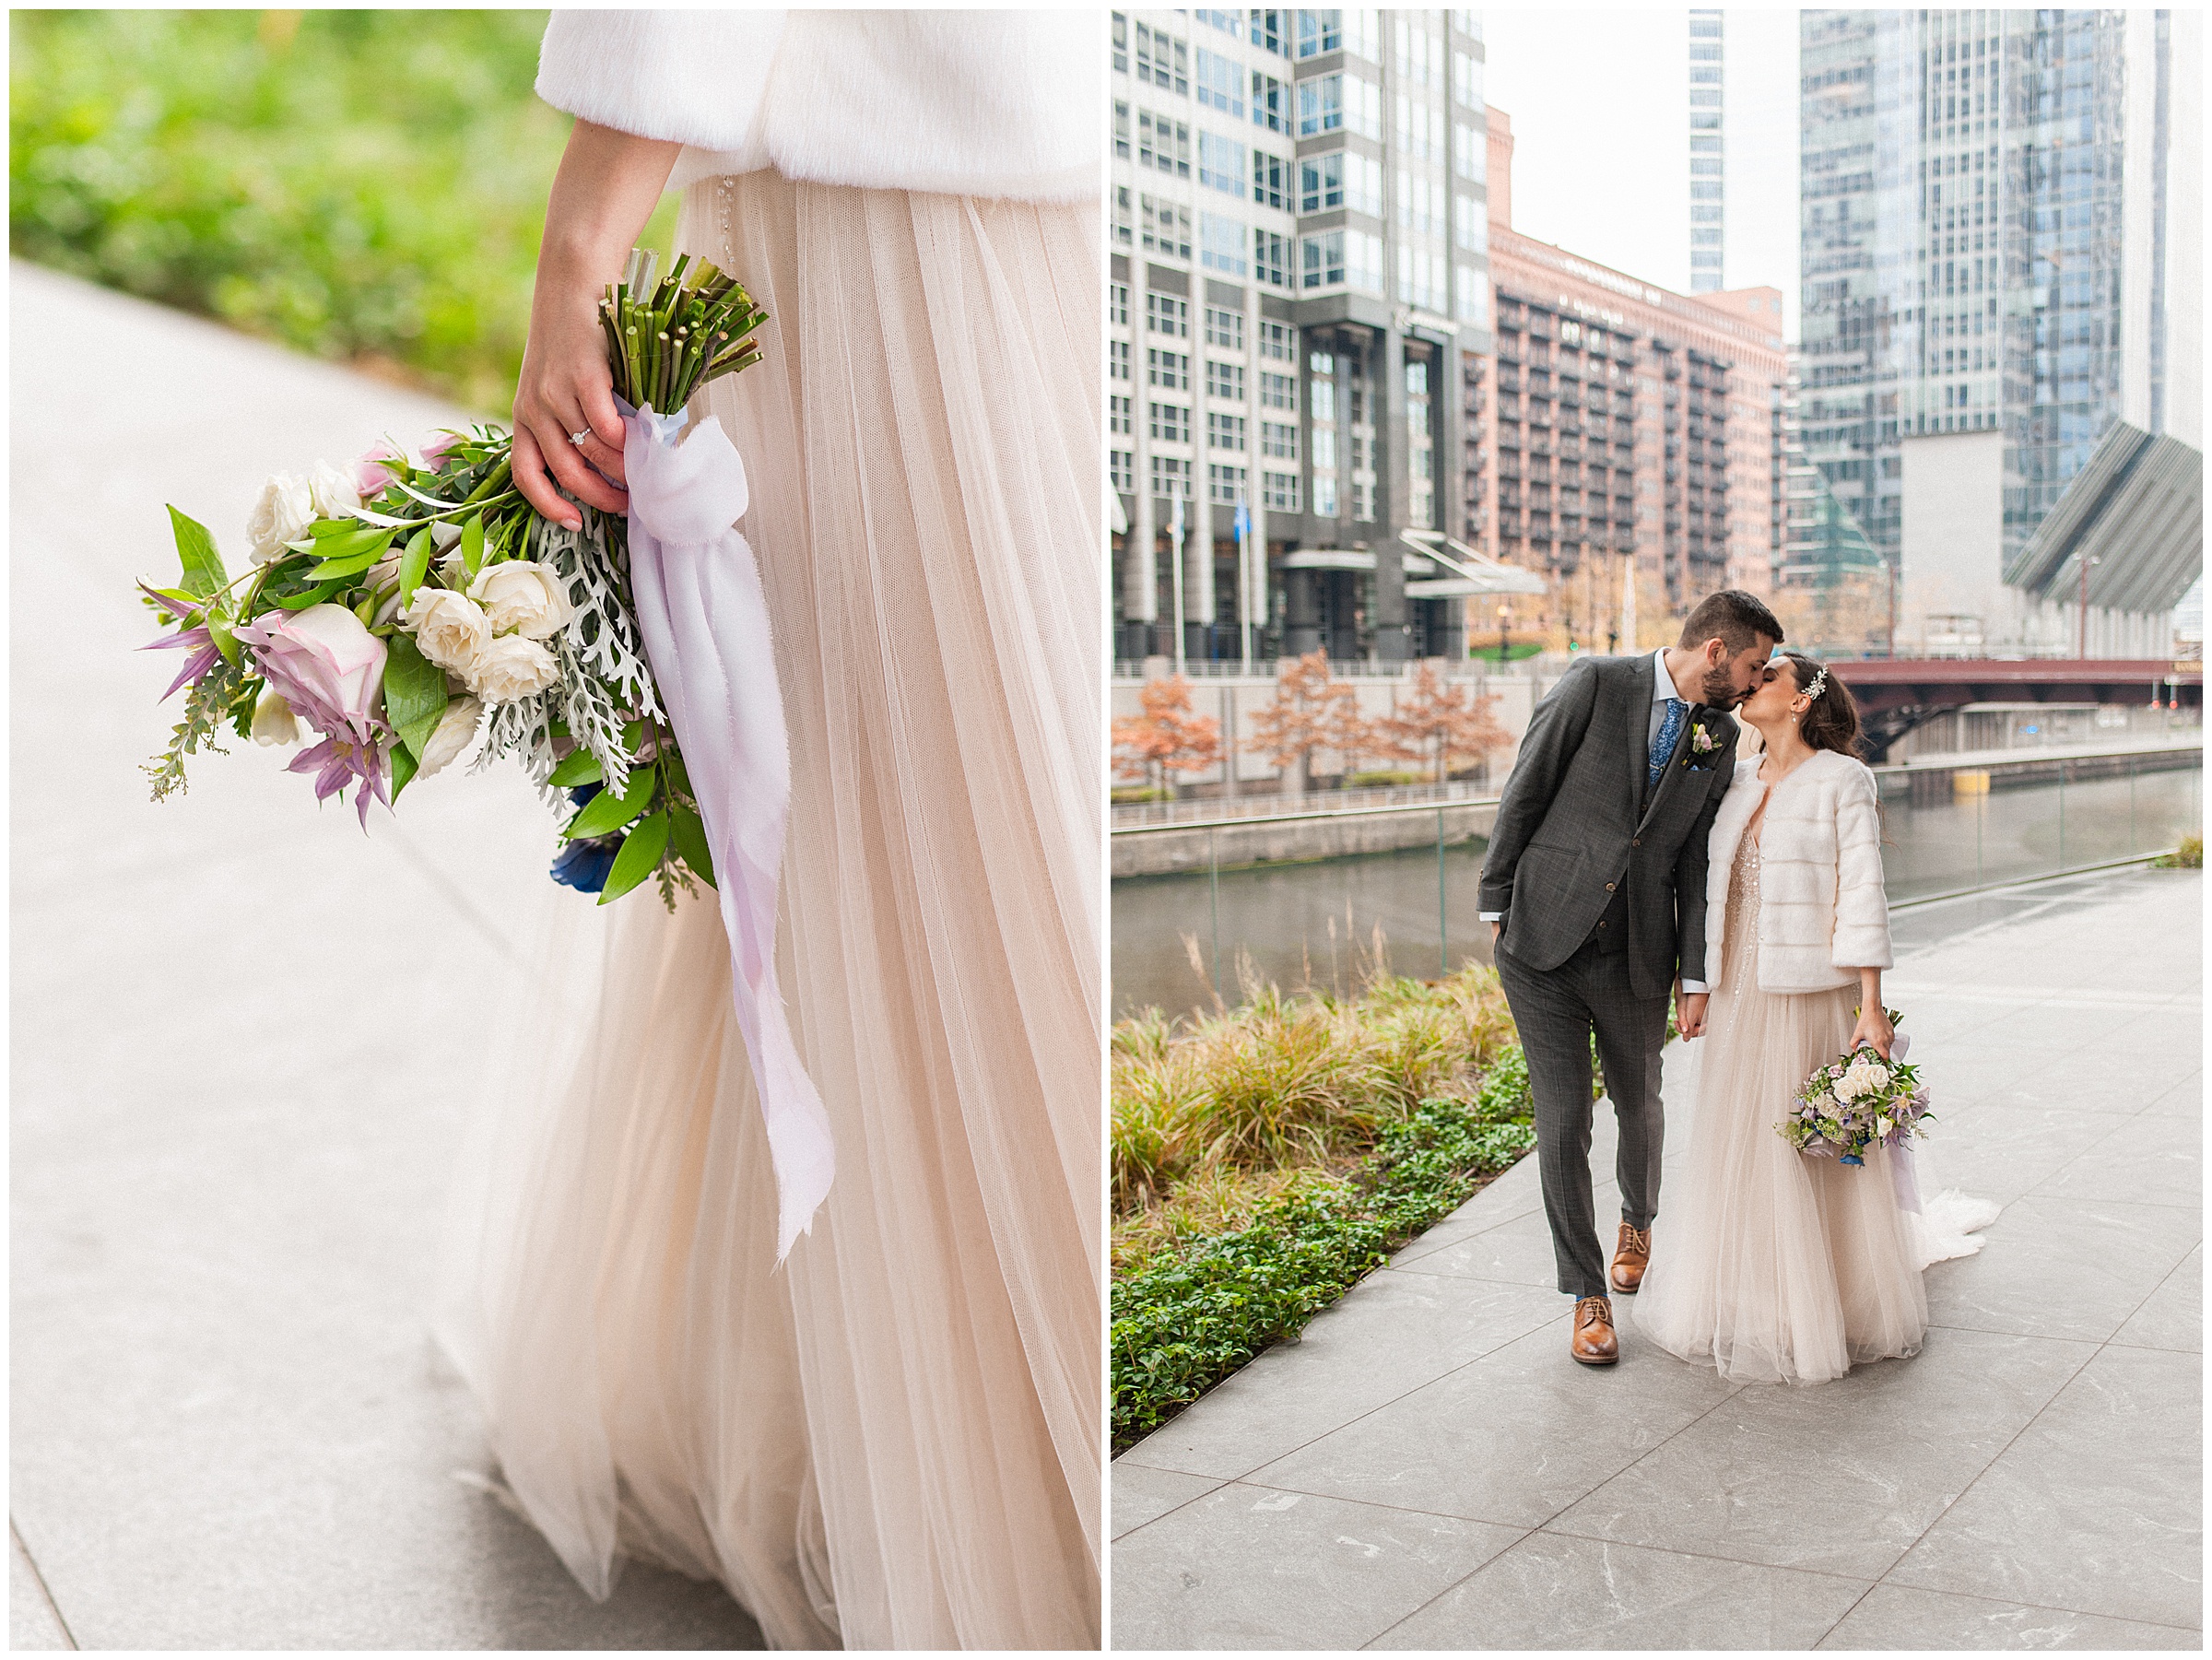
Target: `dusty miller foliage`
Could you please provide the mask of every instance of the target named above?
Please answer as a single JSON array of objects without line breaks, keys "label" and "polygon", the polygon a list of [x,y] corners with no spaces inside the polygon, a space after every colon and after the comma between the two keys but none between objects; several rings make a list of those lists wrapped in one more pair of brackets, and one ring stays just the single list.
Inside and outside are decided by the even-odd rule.
[{"label": "dusty miller foliage", "polygon": [[582,506],[580,533],[547,521],[537,525],[535,556],[561,578],[576,614],[562,633],[547,642],[559,663],[560,679],[544,692],[494,708],[476,768],[482,769],[506,755],[517,758],[548,803],[559,806],[559,792],[546,781],[561,758],[555,751],[554,722],[564,724],[571,738],[599,760],[606,791],[619,795],[627,787],[631,764],[622,729],[630,719],[665,719],[629,597],[626,547],[618,521]]}]

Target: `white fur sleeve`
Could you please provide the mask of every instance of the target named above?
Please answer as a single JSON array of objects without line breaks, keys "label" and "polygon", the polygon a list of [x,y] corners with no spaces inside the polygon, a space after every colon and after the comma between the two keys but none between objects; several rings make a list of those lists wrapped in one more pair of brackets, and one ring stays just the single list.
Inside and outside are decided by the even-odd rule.
[{"label": "white fur sleeve", "polygon": [[759,119],[771,70],[785,29],[787,14],[780,10],[554,10],[544,37],[535,91],[546,102],[582,120],[641,136],[667,140],[748,159],[731,171],[764,166],[768,160]]},{"label": "white fur sleeve", "polygon": [[1881,854],[1877,785],[1870,770],[1855,762],[1839,789],[1837,833],[1838,864],[1831,961],[1836,968],[1891,968],[1893,963]]}]

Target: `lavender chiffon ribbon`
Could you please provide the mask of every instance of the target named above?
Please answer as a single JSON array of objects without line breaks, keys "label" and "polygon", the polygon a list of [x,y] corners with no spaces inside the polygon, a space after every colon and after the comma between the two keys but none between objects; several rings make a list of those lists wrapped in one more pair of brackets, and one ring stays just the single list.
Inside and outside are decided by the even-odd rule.
[{"label": "lavender chiffon ribbon", "polygon": [[752,551],[735,525],[750,499],[743,462],[716,418],[707,418],[678,446],[687,414],[666,417],[624,406],[630,581],[647,654],[700,809],[732,956],[735,1007],[757,1086],[779,1195],[778,1263],[812,1222],[832,1183],[836,1157],[828,1115],[796,1051],[777,983],[775,960],[776,912],[790,791],[790,757],[764,595]]},{"label": "lavender chiffon ribbon", "polygon": [[[1922,1212],[1922,1203],[1918,1190],[1912,1149],[1908,1139],[1890,1147],[1889,1168],[1896,1199],[1900,1209],[1917,1214]],[[1890,1054],[1890,1060],[1902,1062],[1910,1044],[1910,1036],[1900,1033],[1893,1037]]]}]

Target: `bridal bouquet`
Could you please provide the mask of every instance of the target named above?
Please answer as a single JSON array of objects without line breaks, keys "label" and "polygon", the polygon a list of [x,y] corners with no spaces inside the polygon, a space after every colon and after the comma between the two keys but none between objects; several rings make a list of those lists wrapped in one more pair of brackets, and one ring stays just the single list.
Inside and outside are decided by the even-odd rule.
[{"label": "bridal bouquet", "polygon": [[[1844,1165],[1862,1166],[1865,1151],[1872,1146],[1902,1147],[1912,1136],[1924,1134],[1930,1097],[1913,1066],[1901,1061],[1901,1042],[1888,1061],[1866,1043],[1814,1071],[1800,1089],[1777,1131],[1801,1152],[1818,1157],[1837,1156]],[[1893,1027],[1903,1017],[1897,1010],[1887,1011]]]},{"label": "bridal bouquet", "polygon": [[[271,478],[245,527],[249,562],[232,576],[206,527],[170,508],[182,576],[175,587],[141,589],[171,630],[150,647],[189,653],[165,698],[184,689],[183,718],[149,771],[157,801],[185,787],[184,759],[229,732],[268,746],[312,740],[288,770],[312,775],[319,801],[351,789],[365,829],[371,797],[391,806],[411,784],[438,774],[483,734],[477,768],[512,756],[564,819],[554,877],[608,901],[652,879],[665,901],[714,876],[696,796],[644,649],[631,588],[627,523],[581,504],[577,532],[540,517],[512,484],[511,435],[479,427],[436,435],[413,456],[387,440],[345,468],[318,462],[309,474]],[[765,318],[742,287],[712,265],[683,259],[656,285],[652,253],[634,250],[622,281],[610,287],[600,307],[618,396],[634,408],[678,409],[702,383],[759,360],[752,332]]]}]

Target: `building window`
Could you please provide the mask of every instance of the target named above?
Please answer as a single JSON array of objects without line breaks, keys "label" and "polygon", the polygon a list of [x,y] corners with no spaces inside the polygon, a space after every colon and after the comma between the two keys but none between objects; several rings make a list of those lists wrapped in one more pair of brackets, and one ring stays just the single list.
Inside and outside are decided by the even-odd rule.
[{"label": "building window", "polygon": [[1453,88],[1454,100],[1463,106],[1477,107],[1483,102],[1482,66],[1470,53],[1454,52],[1453,55]]},{"label": "building window", "polygon": [[1154,292],[1147,295],[1147,331],[1177,337],[1188,337],[1188,300],[1171,295]]},{"label": "building window", "polygon": [[1336,483],[1334,476],[1316,473],[1313,479],[1313,512],[1318,517],[1334,518],[1338,514]]},{"label": "building window", "polygon": [[1291,164],[1284,159],[1254,147],[1252,151],[1252,192],[1253,200],[1259,205],[1281,210],[1290,210],[1289,182]]},{"label": "building window", "polygon": [[1191,495],[1192,462],[1185,458],[1158,454],[1150,456],[1151,487],[1153,495],[1158,498],[1189,500]]},{"label": "building window", "polygon": [[1241,18],[1240,13],[1225,10],[1194,10],[1194,15],[1199,21],[1235,37],[1241,37]]},{"label": "building window", "polygon": [[1338,230],[1301,239],[1302,288],[1310,289],[1344,284],[1346,278],[1345,252],[1345,232]]},{"label": "building window", "polygon": [[1240,351],[1243,349],[1245,318],[1241,312],[1208,306],[1206,315],[1206,344]]},{"label": "building window", "polygon": [[1110,453],[1110,476],[1112,488],[1119,493],[1127,494],[1134,492],[1134,457],[1132,452],[1112,449]]},{"label": "building window", "polygon": [[[1262,358],[1295,364],[1297,349],[1296,327],[1290,324],[1264,319],[1259,324],[1259,347]],[[1276,406],[1294,407],[1294,402]]]},{"label": "building window", "polygon": [[1300,161],[1300,213],[1312,214],[1342,207],[1344,204],[1343,175],[1346,154],[1342,150],[1303,158]]},{"label": "building window", "polygon": [[1210,396],[1241,403],[1245,397],[1244,368],[1240,364],[1207,359],[1206,368],[1206,389]]},{"label": "building window", "polygon": [[1114,283],[1110,285],[1110,321],[1114,326],[1127,327],[1129,321],[1129,292],[1126,284]]},{"label": "building window", "polygon": [[1246,147],[1201,130],[1198,141],[1200,183],[1241,199],[1245,195]]},{"label": "building window", "polygon": [[1464,123],[1453,124],[1453,170],[1460,178],[1471,182],[1482,181],[1487,178],[1487,140],[1474,126]]},{"label": "building window", "polygon": [[1135,27],[1137,78],[1181,96],[1189,94],[1187,46],[1162,29],[1156,29],[1140,21]]},{"label": "building window", "polygon": [[1150,385],[1176,390],[1189,390],[1188,357],[1184,354],[1156,348],[1147,348],[1147,379]]},{"label": "building window", "polygon": [[1293,278],[1290,264],[1291,238],[1254,228],[1253,233],[1253,278],[1262,283],[1283,288],[1290,288]]},{"label": "building window", "polygon": [[1299,136],[1308,137],[1342,130],[1344,123],[1342,75],[1331,75],[1299,83]]},{"label": "building window", "polygon": [[1124,14],[1114,12],[1112,16],[1112,68],[1119,73],[1127,73],[1129,65],[1127,47],[1128,43],[1128,19]]},{"label": "building window", "polygon": [[1191,434],[1190,413],[1186,406],[1155,401],[1149,404],[1149,434],[1154,441],[1171,442],[1189,442]]},{"label": "building window", "polygon": [[1117,340],[1109,340],[1110,360],[1109,371],[1111,378],[1125,381],[1131,380],[1131,346],[1129,342]]},{"label": "building window", "polygon": [[1301,238],[1301,289],[1310,290],[1341,285],[1380,293],[1383,288],[1382,239],[1358,230],[1341,230]]},{"label": "building window", "polygon": [[1245,254],[1244,225],[1232,217],[1206,213],[1201,215],[1201,259],[1204,265],[1229,275],[1241,277],[1247,274],[1247,260]]},{"label": "building window", "polygon": [[1190,173],[1191,150],[1189,124],[1140,109],[1137,113],[1139,163],[1176,176],[1188,177]]},{"label": "building window", "polygon": [[1109,394],[1109,430],[1112,434],[1133,435],[1133,400],[1128,394]]},{"label": "building window", "polygon": [[1247,450],[1244,417],[1215,411],[1207,414],[1208,444],[1210,448],[1241,452]]},{"label": "building window", "polygon": [[1127,159],[1132,156],[1131,138],[1131,108],[1126,100],[1115,100],[1113,105],[1114,153],[1117,158]]},{"label": "building window", "polygon": [[1287,134],[1290,131],[1290,94],[1286,83],[1254,69],[1252,73],[1252,118],[1254,124],[1274,132]]},{"label": "building window", "polygon": [[1261,452],[1266,457],[1295,462],[1300,459],[1299,429],[1294,423],[1262,421],[1261,426]]},{"label": "building window", "polygon": [[1265,51],[1287,58],[1291,55],[1291,21],[1293,14],[1290,10],[1252,9],[1250,13],[1250,43]]},{"label": "building window", "polygon": [[1341,49],[1343,44],[1342,23],[1343,12],[1338,10],[1302,10],[1299,12],[1298,58],[1304,59]]},{"label": "building window", "polygon": [[1264,371],[1260,372],[1261,402],[1263,407],[1290,411],[1297,410],[1296,383],[1294,376]]},{"label": "building window", "polygon": [[1355,478],[1352,485],[1352,516],[1356,521],[1371,522],[1374,518],[1374,486],[1372,481]]},{"label": "building window", "polygon": [[1265,509],[1271,512],[1300,512],[1300,483],[1297,476],[1266,471],[1263,473],[1262,502]]},{"label": "building window", "polygon": [[1230,59],[1201,48],[1195,54],[1196,98],[1200,103],[1218,109],[1240,120],[1243,118],[1242,72],[1240,65]]},{"label": "building window", "polygon": [[1125,247],[1133,241],[1131,207],[1131,193],[1127,186],[1116,186],[1113,206],[1113,239]]},{"label": "building window", "polygon": [[1185,260],[1191,257],[1191,222],[1188,209],[1170,201],[1147,196],[1141,197],[1143,223],[1142,245],[1145,249]]},{"label": "building window", "polygon": [[1209,499],[1216,503],[1233,505],[1243,500],[1245,490],[1246,468],[1240,465],[1208,464]]}]

